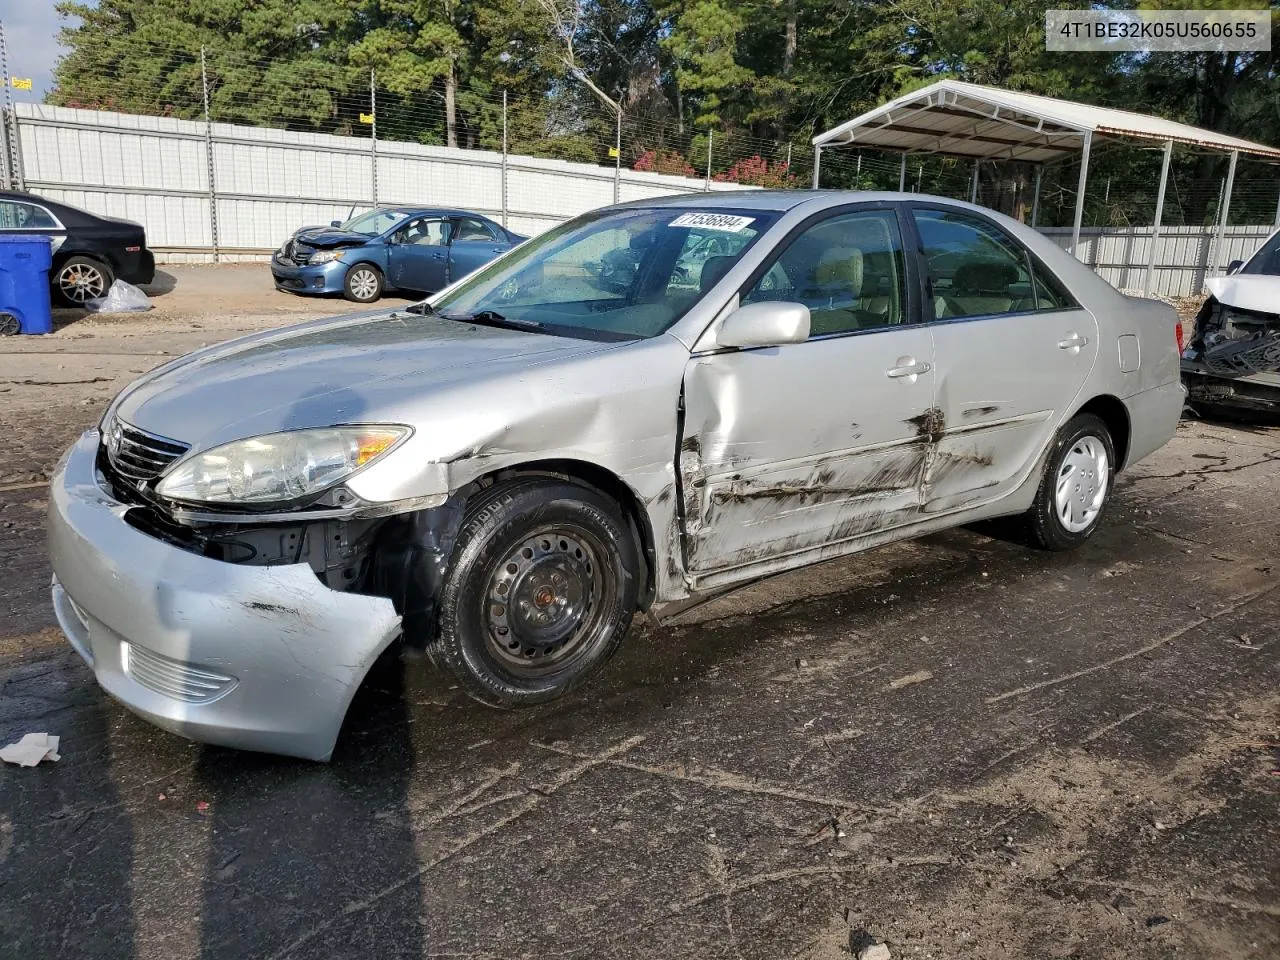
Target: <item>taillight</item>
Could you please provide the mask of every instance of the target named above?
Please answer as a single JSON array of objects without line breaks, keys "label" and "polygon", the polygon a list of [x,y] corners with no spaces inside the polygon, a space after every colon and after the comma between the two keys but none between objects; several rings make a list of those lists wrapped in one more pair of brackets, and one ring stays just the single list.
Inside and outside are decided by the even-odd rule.
[{"label": "taillight", "polygon": [[1175,324],[1175,331],[1176,341],[1179,357],[1181,355],[1184,349],[1184,334],[1182,320],[1179,318]]}]

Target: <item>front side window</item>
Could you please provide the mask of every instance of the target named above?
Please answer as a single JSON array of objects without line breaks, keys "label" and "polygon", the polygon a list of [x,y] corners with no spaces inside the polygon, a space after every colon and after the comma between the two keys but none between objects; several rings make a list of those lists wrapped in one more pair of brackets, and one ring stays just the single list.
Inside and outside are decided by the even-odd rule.
[{"label": "front side window", "polygon": [[[674,207],[656,207],[606,211],[585,215],[522,244],[511,254],[472,275],[455,290],[434,303],[436,314],[460,318],[483,316],[557,334],[602,339],[636,339],[660,335],[682,317],[727,271],[776,217],[774,212],[746,210],[702,210]],[[722,240],[712,249],[707,240],[714,235]]]},{"label": "front side window", "polygon": [[398,230],[394,236],[394,241],[400,244],[422,246],[442,246],[448,243],[448,228],[447,221],[439,218],[428,218],[424,217],[411,220]]},{"label": "front side window", "polygon": [[55,229],[59,227],[57,220],[43,207],[28,202],[4,200],[0,202],[0,229],[12,230]]},{"label": "front side window", "polygon": [[953,319],[1069,308],[1073,302],[1059,282],[1039,264],[1033,261],[1024,249],[992,224],[962,212],[939,210],[917,209],[912,211],[922,244],[932,290],[935,319]]},{"label": "front side window", "polygon": [[895,213],[888,211],[862,211],[835,216],[810,226],[792,240],[778,258],[743,297],[743,304],[764,301],[790,301],[804,303],[811,311],[811,337],[894,326],[904,322],[905,312],[903,247]]}]

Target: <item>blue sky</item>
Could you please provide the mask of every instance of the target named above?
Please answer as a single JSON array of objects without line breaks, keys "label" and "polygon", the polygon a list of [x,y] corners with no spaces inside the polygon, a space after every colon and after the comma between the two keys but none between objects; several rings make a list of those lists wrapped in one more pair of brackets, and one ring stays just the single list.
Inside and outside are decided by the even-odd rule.
[{"label": "blue sky", "polygon": [[18,99],[41,99],[52,84],[52,72],[54,64],[63,51],[57,41],[58,28],[68,22],[59,17],[54,7],[54,0],[0,0],[0,19],[3,23],[11,76],[33,79],[35,89],[31,91],[14,90],[13,95]]}]

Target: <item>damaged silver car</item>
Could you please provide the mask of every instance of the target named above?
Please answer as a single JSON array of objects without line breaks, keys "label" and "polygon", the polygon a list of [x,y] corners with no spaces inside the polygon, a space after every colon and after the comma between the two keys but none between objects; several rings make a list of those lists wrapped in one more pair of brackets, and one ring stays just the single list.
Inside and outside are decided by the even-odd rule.
[{"label": "damaged silver car", "polygon": [[[643,201],[589,213],[531,240],[420,305],[276,329],[182,357],[131,384],[61,461],[52,485],[49,532],[55,609],[62,627],[107,692],[159,726],[198,740],[318,759],[330,757],[349,702],[373,661],[397,639],[423,648],[475,698],[498,707],[539,703],[579,686],[615,653],[638,609],[661,617],[739,583],[874,546],[996,516],[1023,515],[1032,538],[1047,549],[1073,548],[1098,529],[1116,473],[1169,440],[1183,404],[1173,310],[1158,302],[1126,298],[1034,230],[973,205],[912,195],[750,191]],[[601,262],[627,262],[628,270],[601,278]]]},{"label": "damaged silver car", "polygon": [[1228,276],[1211,278],[1204,283],[1209,295],[1197,316],[1194,334],[1183,355],[1182,370],[1191,403],[1201,411],[1280,414],[1280,231],[1276,232],[1247,262],[1235,261],[1228,268]]}]

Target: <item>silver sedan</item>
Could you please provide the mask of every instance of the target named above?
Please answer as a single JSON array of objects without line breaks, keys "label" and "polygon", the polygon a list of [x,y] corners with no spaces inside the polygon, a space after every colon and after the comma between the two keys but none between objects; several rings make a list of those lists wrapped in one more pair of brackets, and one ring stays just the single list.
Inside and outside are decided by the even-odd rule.
[{"label": "silver sedan", "polygon": [[396,642],[422,647],[478,700],[503,707],[543,702],[583,683],[617,650],[637,609],[661,616],[751,579],[988,517],[1021,515],[1032,543],[1058,551],[1080,546],[1099,527],[1116,474],[1170,439],[1182,406],[1174,311],[1159,303],[1125,297],[1035,231],[977,206],[917,195],[746,191],[645,201],[592,212],[539,236],[414,308],[327,319],[224,343],[177,360],[131,384],[59,463],[49,504],[54,607],[62,627],[107,692],[159,726],[198,740],[323,760],[331,755],[347,706],[373,661]]}]

